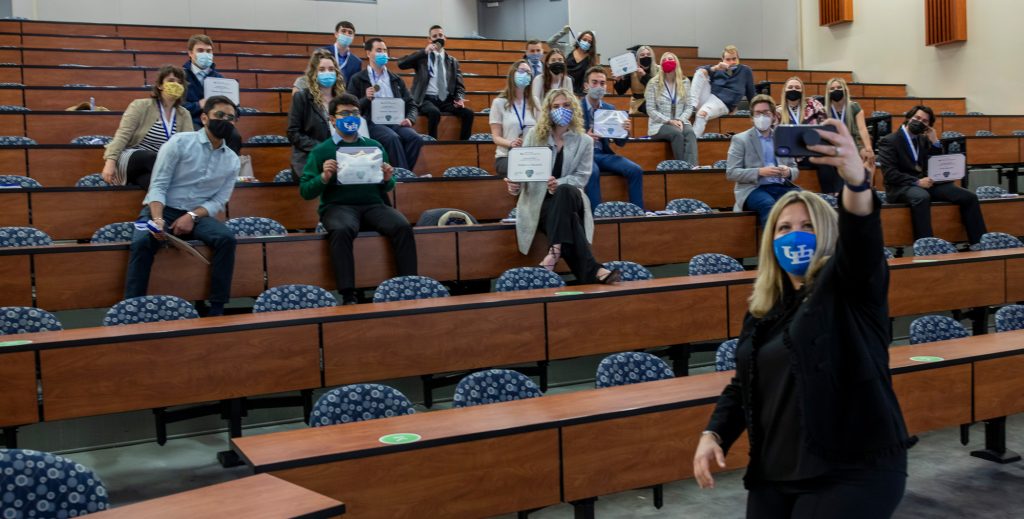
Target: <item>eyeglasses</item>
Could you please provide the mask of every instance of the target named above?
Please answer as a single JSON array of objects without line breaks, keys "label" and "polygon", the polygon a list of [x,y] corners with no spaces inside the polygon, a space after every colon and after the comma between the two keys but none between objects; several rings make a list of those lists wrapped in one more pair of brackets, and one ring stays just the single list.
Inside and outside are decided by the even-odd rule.
[{"label": "eyeglasses", "polygon": [[758,115],[765,116],[769,116],[773,115],[773,112],[769,110],[770,111],[757,111],[753,112],[753,115],[757,116]]},{"label": "eyeglasses", "polygon": [[347,110],[345,111],[337,112],[334,116],[342,118],[346,117],[355,116],[357,117],[361,115],[359,110]]},{"label": "eyeglasses", "polygon": [[236,122],[238,118],[235,114],[227,113],[223,111],[216,111],[209,114],[210,117],[217,120],[222,120],[230,122]]}]

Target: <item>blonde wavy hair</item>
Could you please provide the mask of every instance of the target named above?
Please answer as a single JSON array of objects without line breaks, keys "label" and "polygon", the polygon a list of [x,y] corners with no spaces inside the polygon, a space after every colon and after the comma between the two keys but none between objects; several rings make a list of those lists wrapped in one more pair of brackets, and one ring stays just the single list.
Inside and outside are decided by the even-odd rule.
[{"label": "blonde wavy hair", "polygon": [[573,113],[573,117],[568,126],[568,131],[581,134],[585,134],[583,122],[582,108],[578,99],[571,90],[561,88],[550,90],[544,98],[541,104],[539,116],[534,131],[535,135],[539,142],[546,142],[550,134],[553,124],[550,118],[551,107],[557,97],[561,96],[566,98]]},{"label": "blonde wavy hair", "polygon": [[755,318],[760,318],[767,314],[781,298],[783,291],[783,281],[787,274],[778,263],[774,251],[775,227],[783,210],[791,204],[803,203],[807,209],[816,237],[817,246],[805,276],[805,285],[810,286],[821,269],[834,253],[838,236],[838,216],[835,210],[817,194],[802,190],[787,192],[776,202],[765,223],[762,235],[758,259],[758,273],[749,302],[749,311]]},{"label": "blonde wavy hair", "polygon": [[[804,84],[799,77],[794,76],[789,78],[785,81],[778,111],[781,119],[781,124],[802,124],[807,102],[805,88]],[[798,107],[797,115],[802,119],[795,122],[791,119],[788,102],[785,96],[787,91],[786,88],[791,81],[796,81],[800,86],[801,98]]]},{"label": "blonde wavy hair", "polygon": [[337,74],[337,80],[332,88],[332,97],[336,97],[346,92],[344,84],[345,80],[332,53],[322,49],[318,49],[312,53],[308,63],[305,75],[307,82],[307,87],[315,100],[319,100],[321,95],[321,88],[317,80],[318,67],[322,59],[329,59],[334,66]]},{"label": "blonde wavy hair", "polygon": [[655,92],[657,96],[661,96],[664,88],[666,74],[660,64],[668,58],[670,58],[676,62],[675,79],[675,85],[676,99],[681,100],[684,104],[687,97],[687,90],[689,82],[685,74],[681,70],[682,64],[677,56],[671,52],[664,52],[658,61],[658,69],[651,81],[656,83],[656,88]]}]

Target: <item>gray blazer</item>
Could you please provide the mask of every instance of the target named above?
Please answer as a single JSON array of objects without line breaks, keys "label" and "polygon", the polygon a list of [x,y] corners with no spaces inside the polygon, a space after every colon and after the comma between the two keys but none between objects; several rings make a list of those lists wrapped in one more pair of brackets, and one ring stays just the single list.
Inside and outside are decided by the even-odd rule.
[{"label": "gray blazer", "polygon": [[[578,188],[581,192],[584,208],[584,226],[588,241],[592,243],[594,225],[588,197],[582,194],[591,174],[593,161],[593,141],[589,136],[579,133],[567,132],[564,136],[562,176],[557,180],[558,184],[566,184]],[[528,254],[537,230],[541,209],[547,190],[546,183],[538,182],[525,182],[522,187],[517,203],[517,212],[516,227],[519,250],[524,255]],[[554,141],[552,135],[543,143],[537,138],[535,128],[531,128],[524,138],[524,146],[546,146],[554,150]]]},{"label": "gray blazer", "polygon": [[[758,169],[765,165],[761,143],[758,136],[759,132],[753,127],[746,131],[736,134],[732,137],[727,159],[726,178],[730,181],[736,182],[734,191],[736,202],[733,211],[742,211],[744,203],[749,194],[757,188],[759,179]],[[798,178],[798,170],[794,158],[776,157],[777,165],[790,167],[791,176],[789,180],[794,181]]]}]

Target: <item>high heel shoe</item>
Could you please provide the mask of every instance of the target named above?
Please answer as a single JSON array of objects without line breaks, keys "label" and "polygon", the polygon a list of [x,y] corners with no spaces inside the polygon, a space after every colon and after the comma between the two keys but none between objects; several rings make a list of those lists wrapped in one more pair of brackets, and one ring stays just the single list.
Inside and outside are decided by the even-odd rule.
[{"label": "high heel shoe", "polygon": [[539,266],[553,272],[560,259],[561,255],[560,251],[560,247],[557,248],[553,246],[549,248],[548,255],[543,259],[546,260],[551,257],[551,262],[542,261]]},{"label": "high heel shoe", "polygon": [[621,271],[618,269],[613,269],[603,278],[601,278],[598,280],[600,284],[604,284],[608,285],[617,283],[621,281]]}]

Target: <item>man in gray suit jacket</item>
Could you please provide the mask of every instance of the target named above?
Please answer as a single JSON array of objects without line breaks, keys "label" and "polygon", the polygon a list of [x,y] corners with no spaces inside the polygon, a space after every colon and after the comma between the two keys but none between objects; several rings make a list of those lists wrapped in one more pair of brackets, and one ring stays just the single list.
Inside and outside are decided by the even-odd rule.
[{"label": "man in gray suit jacket", "polygon": [[754,211],[758,213],[759,224],[763,225],[775,202],[787,192],[799,188],[791,182],[798,177],[798,169],[794,159],[774,156],[773,129],[772,125],[776,117],[775,102],[769,95],[758,95],[749,103],[754,127],[732,137],[727,160],[727,179],[736,182],[734,191],[736,200],[734,211]]}]

